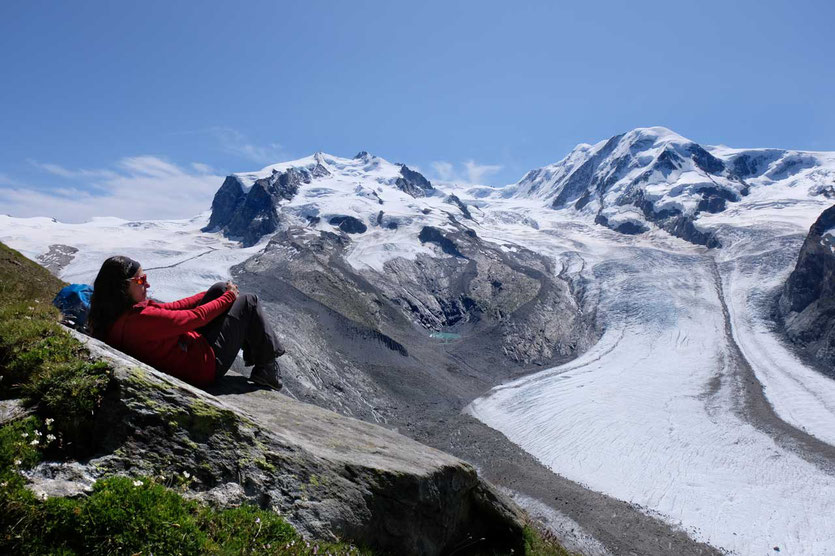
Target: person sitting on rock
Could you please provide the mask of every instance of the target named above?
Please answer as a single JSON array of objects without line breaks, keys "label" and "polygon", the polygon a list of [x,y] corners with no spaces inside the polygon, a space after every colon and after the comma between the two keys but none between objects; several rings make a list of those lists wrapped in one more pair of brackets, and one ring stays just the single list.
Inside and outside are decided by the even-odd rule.
[{"label": "person sitting on rock", "polygon": [[239,294],[237,286],[231,282],[217,282],[205,292],[170,303],[161,303],[147,298],[148,279],[138,262],[123,256],[113,256],[104,262],[95,280],[89,316],[90,325],[93,336],[158,369],[199,387],[209,386],[226,373],[242,347],[245,365],[254,365],[250,378],[252,382],[278,390],[282,387],[277,357],[283,354],[284,350],[263,314],[258,298],[252,294]]}]

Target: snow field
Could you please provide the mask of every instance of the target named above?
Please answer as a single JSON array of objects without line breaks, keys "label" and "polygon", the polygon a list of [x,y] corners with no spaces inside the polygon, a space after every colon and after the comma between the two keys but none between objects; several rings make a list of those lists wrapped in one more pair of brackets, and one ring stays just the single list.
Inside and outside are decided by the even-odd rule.
[{"label": "snow field", "polygon": [[60,271],[60,277],[67,282],[92,284],[104,260],[112,255],[126,255],[140,262],[148,275],[150,285],[149,296],[165,301],[179,299],[205,290],[215,282],[230,280],[230,268],[242,262],[263,248],[263,244],[244,249],[217,234],[205,234],[199,231],[209,221],[207,213],[190,220],[131,222],[115,218],[97,218],[82,224],[65,224],[46,218],[30,218],[22,219],[0,216],[0,240],[33,260],[48,251],[50,245],[61,244],[72,246],[79,250],[71,263]]}]

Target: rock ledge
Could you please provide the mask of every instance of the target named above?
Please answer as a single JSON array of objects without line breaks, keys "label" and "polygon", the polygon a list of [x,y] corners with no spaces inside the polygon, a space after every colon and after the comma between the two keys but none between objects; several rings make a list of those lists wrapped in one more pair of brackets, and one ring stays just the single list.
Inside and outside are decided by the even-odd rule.
[{"label": "rock ledge", "polygon": [[107,360],[114,367],[114,386],[101,407],[97,434],[99,453],[84,463],[43,463],[28,474],[34,491],[51,496],[67,496],[85,491],[95,479],[114,473],[193,477],[188,495],[223,507],[248,502],[279,512],[302,533],[321,539],[351,539],[379,550],[401,554],[442,554],[470,545],[479,551],[522,549],[524,521],[516,506],[482,479],[469,464],[389,430],[290,399],[275,392],[250,389],[241,376],[226,376],[231,391],[215,396],[155,370],[89,337],[77,335],[94,357]]}]

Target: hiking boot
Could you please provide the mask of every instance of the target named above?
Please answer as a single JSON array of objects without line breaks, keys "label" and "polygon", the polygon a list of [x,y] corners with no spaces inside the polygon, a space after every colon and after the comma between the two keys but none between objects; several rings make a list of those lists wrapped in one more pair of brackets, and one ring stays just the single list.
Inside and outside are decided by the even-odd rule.
[{"label": "hiking boot", "polygon": [[276,360],[264,365],[255,365],[248,380],[258,385],[266,386],[275,390],[280,390],[283,386],[280,375],[280,368]]}]

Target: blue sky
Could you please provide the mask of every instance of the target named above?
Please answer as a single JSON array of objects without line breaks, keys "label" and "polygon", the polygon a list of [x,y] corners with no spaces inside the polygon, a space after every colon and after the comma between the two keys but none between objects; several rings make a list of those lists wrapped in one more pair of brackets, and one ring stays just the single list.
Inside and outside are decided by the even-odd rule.
[{"label": "blue sky", "polygon": [[0,139],[0,212],[20,216],[46,215],[72,222],[103,214],[134,218],[187,217],[207,208],[224,175],[322,151],[349,158],[362,149],[419,168],[431,179],[445,176],[497,185],[515,182],[528,170],[560,160],[579,142],[595,142],[636,127],[662,125],[700,143],[835,151],[835,42],[833,2],[802,2],[366,2],[324,2],[3,2],[0,6]]}]

